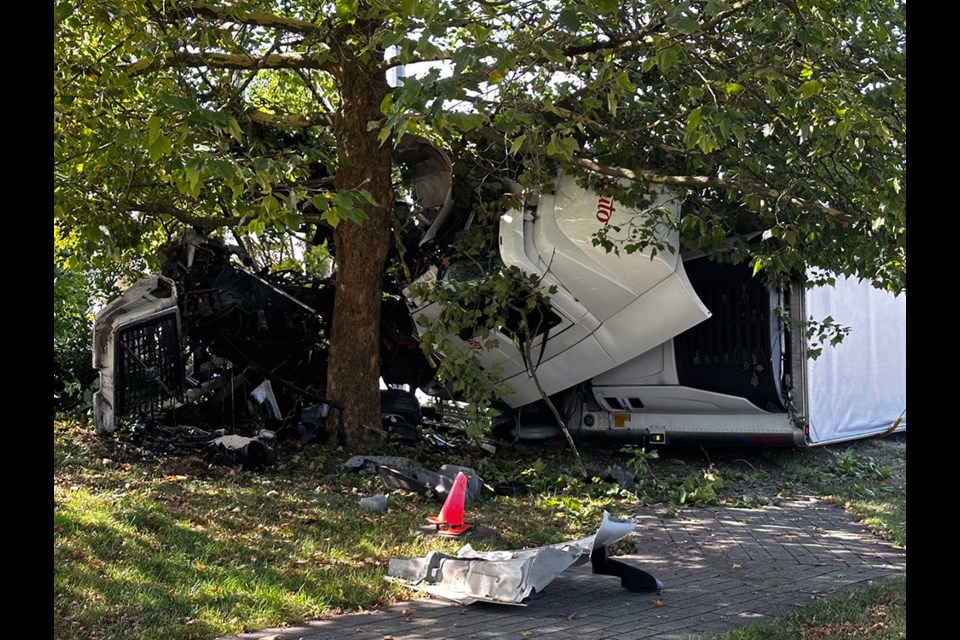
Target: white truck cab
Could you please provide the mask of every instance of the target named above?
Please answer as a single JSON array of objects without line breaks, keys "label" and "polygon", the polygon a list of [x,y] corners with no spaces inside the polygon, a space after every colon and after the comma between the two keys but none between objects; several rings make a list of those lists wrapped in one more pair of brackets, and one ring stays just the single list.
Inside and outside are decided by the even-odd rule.
[{"label": "white truck cab", "polygon": [[[596,233],[607,225],[611,241],[648,213],[622,206],[612,196],[585,190],[570,175],[559,178],[552,193],[540,195],[530,207],[508,211],[500,221],[499,249],[502,262],[537,278],[541,291],[549,297],[549,314],[530,343],[537,378],[546,395],[560,394],[568,429],[582,437],[642,440],[654,443],[705,442],[800,445],[863,437],[888,430],[899,419],[897,430],[905,430],[905,301],[870,286],[841,279],[837,288],[808,289],[800,277],[783,289],[769,289],[748,265],[722,264],[702,254],[684,254],[676,231],[660,227],[658,238],[674,250],[610,252],[593,242]],[[542,399],[519,345],[510,335],[499,333],[494,348],[484,349],[478,339],[453,340],[472,350],[487,370],[498,364],[512,393],[502,400],[519,413]],[[801,323],[825,311],[854,330],[844,341],[814,361],[809,358]],[[869,388],[837,374],[838,368],[883,370],[869,377]],[[650,208],[664,208],[678,218],[678,202],[669,192],[659,192]],[[440,307],[411,300],[413,316],[438,317]],[[419,281],[458,277],[456,268],[441,272],[432,267]],[[882,347],[875,341],[878,328],[886,334]]]}]

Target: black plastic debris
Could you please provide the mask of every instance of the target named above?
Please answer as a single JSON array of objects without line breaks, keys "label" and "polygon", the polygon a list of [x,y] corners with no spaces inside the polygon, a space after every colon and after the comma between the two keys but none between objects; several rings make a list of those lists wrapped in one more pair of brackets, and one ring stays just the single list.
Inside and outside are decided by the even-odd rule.
[{"label": "black plastic debris", "polygon": [[256,471],[263,471],[265,467],[275,465],[276,456],[272,448],[259,438],[254,438],[235,435],[226,435],[211,440],[207,445],[207,456],[212,463],[228,466],[242,466],[245,470]]},{"label": "black plastic debris", "polygon": [[622,489],[632,489],[636,483],[636,475],[630,471],[617,466],[611,466],[606,469],[603,479],[617,483]]},{"label": "black plastic debris", "polygon": [[430,470],[414,460],[399,456],[353,456],[343,466],[345,471],[364,470],[377,473],[385,487],[417,492],[430,492],[442,500],[446,497],[453,485],[458,472],[463,472],[468,478],[466,496],[467,500],[476,498],[482,490],[483,482],[473,469],[456,465],[442,465],[439,472]]},{"label": "black plastic debris", "polygon": [[529,487],[525,483],[519,482],[502,482],[495,485],[493,487],[495,495],[506,496],[523,496],[529,494]]}]

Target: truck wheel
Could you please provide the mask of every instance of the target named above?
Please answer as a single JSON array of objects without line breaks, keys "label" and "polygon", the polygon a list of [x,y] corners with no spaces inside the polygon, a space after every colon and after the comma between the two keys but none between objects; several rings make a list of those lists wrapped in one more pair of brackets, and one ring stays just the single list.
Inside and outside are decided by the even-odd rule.
[{"label": "truck wheel", "polygon": [[422,420],[422,413],[419,401],[413,393],[397,389],[387,389],[381,391],[381,417],[385,425],[399,422],[417,426]]},{"label": "truck wheel", "polygon": [[493,437],[503,441],[513,441],[515,438],[514,432],[517,427],[517,417],[511,413],[502,413],[491,419],[491,433]]}]

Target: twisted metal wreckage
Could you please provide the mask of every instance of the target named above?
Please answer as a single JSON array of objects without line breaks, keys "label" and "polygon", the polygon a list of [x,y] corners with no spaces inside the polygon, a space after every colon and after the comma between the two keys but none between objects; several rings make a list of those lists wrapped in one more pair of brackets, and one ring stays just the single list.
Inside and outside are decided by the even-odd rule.
[{"label": "twisted metal wreckage", "polygon": [[607,547],[632,532],[636,525],[634,521],[614,519],[606,511],[596,534],[580,539],[531,549],[512,551],[476,552],[467,543],[453,556],[433,551],[423,558],[390,560],[386,578],[405,583],[433,596],[465,604],[479,601],[492,603],[517,605],[538,594],[563,571],[573,566],[590,562],[594,574],[620,577],[623,588],[637,593],[663,590],[663,584],[656,578],[634,566],[609,558]]},{"label": "twisted metal wreckage", "polygon": [[[679,220],[683,204],[675,193],[655,189],[647,209],[628,208],[607,195],[585,190],[570,176],[560,176],[550,190],[528,196],[524,207],[501,216],[498,247],[502,263],[535,277],[549,303],[537,306],[536,334],[518,345],[516,318],[507,319],[491,349],[469,335],[451,336],[452,342],[471,349],[484,368],[498,368],[512,392],[501,400],[510,408],[498,425],[517,435],[548,436],[557,430],[545,423],[544,393],[552,399],[568,429],[579,438],[634,440],[655,444],[724,442],[769,445],[809,445],[863,437],[906,426],[905,413],[905,299],[840,277],[835,287],[807,289],[803,273],[784,286],[769,286],[745,264],[727,264],[680,246],[678,231],[652,217],[652,210],[669,211],[668,219]],[[327,369],[326,335],[334,304],[332,279],[310,280],[299,273],[259,270],[243,249],[189,229],[172,249],[160,274],[142,279],[96,314],[93,363],[100,374],[101,389],[94,397],[95,426],[100,433],[114,432],[120,419],[161,419],[167,424],[188,424],[194,407],[205,407],[209,424],[235,427],[247,410],[247,396],[272,423],[293,426],[304,443],[329,431],[325,419],[336,401],[323,395]],[[454,234],[472,219],[470,212],[454,211],[450,158],[425,139],[407,135],[399,143],[395,160],[411,169],[414,205],[398,204],[398,215],[407,221],[398,231],[414,283],[470,280],[478,275],[471,262],[447,264],[442,258]],[[448,400],[451,396],[420,349],[417,321],[437,318],[442,306],[414,299],[403,286],[385,275],[381,325],[382,406],[385,428],[415,439],[430,407],[421,406],[413,390]],[[858,326],[842,343],[812,363],[802,328],[811,315],[820,314]],[[649,223],[660,240],[675,250],[610,253],[593,241],[599,231],[615,243],[626,230]],[[759,229],[729,241],[759,242]]]},{"label": "twisted metal wreckage", "polygon": [[[304,443],[326,434],[326,417],[336,402],[323,394],[328,365],[326,337],[334,303],[333,279],[312,279],[292,271],[274,272],[258,268],[241,246],[228,244],[189,228],[171,248],[160,273],[140,280],[98,312],[95,319],[93,363],[100,376],[100,389],[94,396],[95,427],[100,434],[114,432],[121,420],[137,420],[153,424],[221,424],[232,430],[253,417],[272,425],[293,425]],[[381,327],[381,376],[391,388],[383,393],[385,422],[396,431],[403,432],[422,419],[423,412],[415,397],[399,387],[414,389],[428,383],[433,371],[421,352],[410,314],[399,294],[383,300]],[[449,211],[450,160],[425,141],[409,135],[397,150],[398,160],[413,165],[418,220],[443,220]],[[202,433],[177,434],[180,440],[196,440]],[[400,293],[386,276],[384,290]],[[435,230],[422,236],[424,243],[434,236]],[[447,190],[438,192],[437,181]]]}]

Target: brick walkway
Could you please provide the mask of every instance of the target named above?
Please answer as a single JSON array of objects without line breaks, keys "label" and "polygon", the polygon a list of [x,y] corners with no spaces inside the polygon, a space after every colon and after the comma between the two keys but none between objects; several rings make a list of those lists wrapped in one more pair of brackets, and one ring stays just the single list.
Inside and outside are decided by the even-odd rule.
[{"label": "brick walkway", "polygon": [[376,612],[338,616],[297,626],[245,634],[229,639],[340,640],[347,638],[382,640],[390,635],[397,640],[497,639],[658,640],[694,640],[787,613],[828,594],[867,586],[906,573],[905,551],[885,543],[838,508],[810,499],[759,509],[710,508],[686,510],[676,519],[663,519],[648,510],[637,514],[636,553],[618,559],[636,564],[661,580],[666,588],[659,594],[635,594],[621,589],[617,577],[593,576],[588,565],[568,569],[546,588],[540,598],[521,608],[478,603],[465,607],[434,600],[420,600],[388,606]]}]

